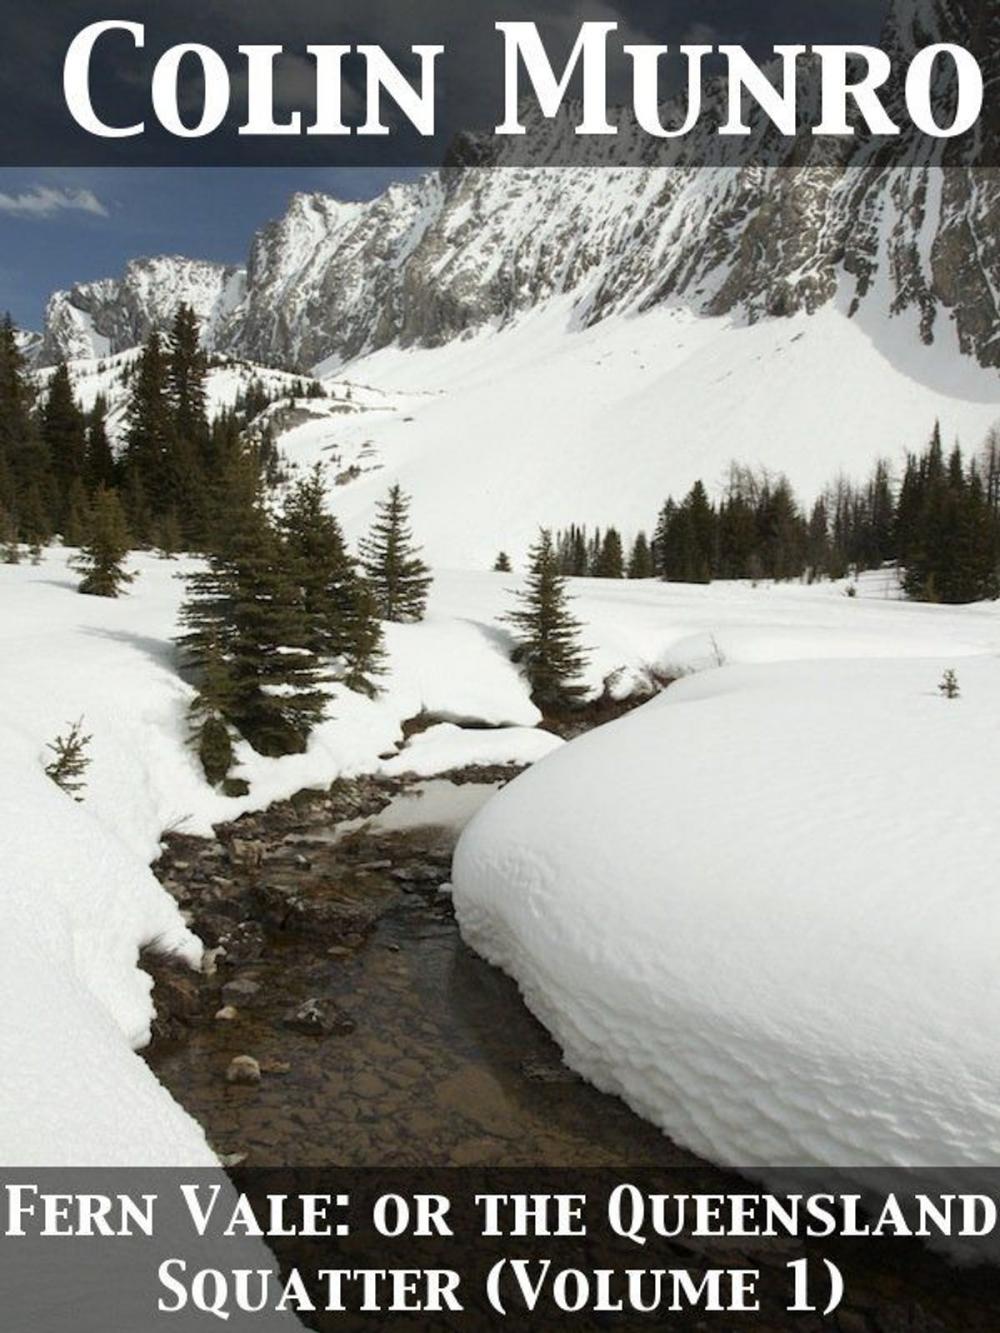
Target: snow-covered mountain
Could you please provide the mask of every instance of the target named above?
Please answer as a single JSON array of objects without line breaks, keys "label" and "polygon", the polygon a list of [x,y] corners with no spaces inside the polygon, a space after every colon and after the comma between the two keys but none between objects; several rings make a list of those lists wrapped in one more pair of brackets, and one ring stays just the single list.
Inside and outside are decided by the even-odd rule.
[{"label": "snow-covered mountain", "polygon": [[[519,165],[514,148],[470,137],[457,143],[444,167],[362,203],[303,193],[254,237],[245,269],[174,259],[136,260],[121,278],[79,286],[52,296],[36,364],[74,357],[80,391],[100,385],[114,403],[125,383],[106,358],[124,354],[186,300],[202,315],[207,347],[230,360],[213,378],[213,401],[226,404],[261,365],[318,375],[329,395],[280,412],[280,445],[291,463],[327,462],[339,512],[351,537],[363,531],[384,488],[397,478],[414,496],[414,521],[434,563],[484,568],[501,546],[522,554],[540,525],[617,524],[627,535],[649,525],[664,497],[682,494],[698,478],[716,486],[733,458],[785,472],[808,499],[840,470],[862,475],[876,458],[923,446],[937,418],[944,436],[974,450],[1000,413],[1000,172],[953,163],[888,166],[875,148],[866,166],[851,143],[801,136],[774,165],[760,166],[761,147],[721,146],[710,121],[666,165],[637,140],[636,166],[599,166],[607,144],[590,141],[591,164],[566,165],[572,110],[564,118],[533,126],[540,165]],[[917,19],[901,0],[885,46],[901,55],[943,25],[980,14],[974,0],[926,0]]]},{"label": "snow-covered mountain", "polygon": [[797,169],[748,167],[542,168],[451,166],[410,185],[395,185],[370,203],[344,203],[322,195],[296,195],[285,216],[256,235],[245,270],[177,258],[133,261],[121,278],[83,284],[51,297],[40,361],[124,351],[170,317],[180,300],[191,302],[205,321],[206,341],[213,350],[287,368],[333,367],[386,346],[440,346],[473,330],[504,325],[562,295],[571,295],[575,327],[677,301],[697,315],[727,315],[742,323],[813,311],[839,297],[854,315],[864,307],[883,318],[915,311],[923,340],[941,339],[953,324],[960,349],[985,365],[1000,366],[1000,172],[971,169],[860,169],[829,164]]}]

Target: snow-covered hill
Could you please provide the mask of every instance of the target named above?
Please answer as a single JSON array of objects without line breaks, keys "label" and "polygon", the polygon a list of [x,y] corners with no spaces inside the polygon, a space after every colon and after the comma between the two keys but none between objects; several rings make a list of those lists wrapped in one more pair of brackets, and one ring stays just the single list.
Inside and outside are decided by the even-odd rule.
[{"label": "snow-covered hill", "polygon": [[[351,538],[361,537],[389,483],[398,479],[413,496],[416,531],[434,565],[488,569],[501,547],[519,560],[541,526],[616,524],[628,538],[651,525],[664,498],[683,494],[698,477],[716,489],[734,458],[786,473],[808,499],[842,470],[860,479],[880,454],[900,463],[906,450],[924,446],[937,419],[945,440],[976,449],[1000,415],[1000,382],[995,371],[960,355],[950,333],[931,344],[922,343],[915,311],[886,320],[867,310],[852,317],[838,299],[815,312],[747,324],[726,316],[696,316],[681,302],[664,303],[641,315],[614,315],[586,328],[572,328],[573,297],[562,297],[500,330],[488,329],[436,349],[386,347],[323,379],[324,397],[292,397],[313,387],[310,380],[233,359],[211,369],[208,391],[212,408],[231,407],[256,379],[275,401],[265,415],[292,470],[324,462],[334,507]],[[101,392],[109,398],[112,435],[122,438],[133,352],[71,364],[77,394],[88,407]]]}]

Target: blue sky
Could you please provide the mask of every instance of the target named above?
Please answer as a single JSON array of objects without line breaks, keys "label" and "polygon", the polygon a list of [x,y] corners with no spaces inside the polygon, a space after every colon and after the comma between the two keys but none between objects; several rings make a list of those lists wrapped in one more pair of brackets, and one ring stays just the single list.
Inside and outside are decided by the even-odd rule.
[{"label": "blue sky", "polygon": [[338,170],[131,168],[82,170],[0,169],[0,310],[9,310],[22,327],[39,328],[46,299],[53,290],[81,281],[117,274],[129,258],[143,255],[176,253],[242,264],[255,229],[281,214],[293,192],[320,190],[348,199],[370,198],[381,191],[389,181],[419,174],[409,170]]}]

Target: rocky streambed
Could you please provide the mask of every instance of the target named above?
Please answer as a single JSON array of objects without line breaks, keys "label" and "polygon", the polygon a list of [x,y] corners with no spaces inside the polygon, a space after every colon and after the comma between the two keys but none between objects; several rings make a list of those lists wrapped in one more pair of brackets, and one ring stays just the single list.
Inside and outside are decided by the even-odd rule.
[{"label": "rocky streambed", "polygon": [[[746,1184],[681,1150],[619,1101],[582,1082],[563,1064],[555,1043],[527,1011],[513,983],[466,949],[458,933],[448,885],[453,847],[464,822],[517,771],[505,768],[456,772],[430,782],[372,777],[337,782],[327,791],[310,791],[218,828],[214,839],[167,833],[155,870],[208,947],[207,969],[199,976],[150,954],[158,1018],[147,1060],[165,1085],[202,1126],[225,1163],[236,1166],[528,1167],[613,1168],[620,1179],[641,1168],[683,1170],[660,1187],[714,1193],[746,1190]],[[848,1301],[831,1319],[773,1311],[753,1324],[761,1333],[832,1328],[845,1333],[979,1333],[995,1329],[1000,1292],[995,1271],[961,1274],[914,1242],[898,1242],[890,1249],[837,1242],[821,1247],[848,1272]],[[771,1241],[763,1254],[726,1249],[725,1264],[748,1263],[780,1274],[792,1251]],[[659,1247],[661,1263],[718,1266],[720,1257],[671,1244]]]},{"label": "rocky streambed", "polygon": [[208,974],[199,978],[155,962],[157,1031],[148,1059],[160,1078],[202,1125],[220,1154],[256,1165],[618,1165],[692,1160],[621,1104],[581,1082],[562,1064],[557,1047],[525,1008],[513,983],[470,952],[458,936],[448,886],[452,849],[463,823],[515,770],[466,770],[432,782],[367,778],[337,783],[327,792],[310,791],[218,829],[214,841],[168,833],[156,870],[210,950]]}]

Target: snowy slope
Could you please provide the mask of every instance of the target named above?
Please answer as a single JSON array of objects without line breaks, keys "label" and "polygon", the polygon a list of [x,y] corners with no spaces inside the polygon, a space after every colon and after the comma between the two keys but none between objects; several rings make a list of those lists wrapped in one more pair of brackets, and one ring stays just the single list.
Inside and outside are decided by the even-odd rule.
[{"label": "snowy slope", "polygon": [[[659,1125],[677,1141],[723,1164],[752,1168],[782,1165],[979,1165],[1000,1163],[1000,1057],[994,1037],[1000,1018],[995,943],[1000,934],[1000,903],[995,892],[995,774],[1000,758],[1000,620],[994,607],[918,615],[896,603],[854,603],[830,617],[804,592],[795,631],[732,626],[728,593],[713,589],[701,611],[714,604],[730,665],[699,672],[635,713],[551,756],[499,794],[471,823],[455,855],[455,901],[466,940],[517,980],[530,1007],[552,1031],[573,1067]],[[955,666],[962,698],[948,702],[935,689],[945,668]],[[969,638],[948,641],[961,619],[988,651],[960,660]],[[912,657],[884,657],[879,632]],[[906,640],[919,621],[927,638]]]},{"label": "snowy slope", "polygon": [[808,499],[842,470],[861,478],[881,453],[901,463],[905,450],[923,447],[937,418],[946,438],[975,449],[1000,414],[1000,380],[943,341],[924,346],[912,318],[866,324],[831,305],[812,315],[739,326],[726,317],[699,318],[680,307],[662,307],[640,316],[609,318],[587,329],[571,328],[571,304],[556,302],[506,328],[431,350],[384,350],[350,366],[351,378],[385,391],[384,406],[347,420],[317,421],[283,436],[279,444],[288,459],[303,464],[335,458],[334,473],[355,462],[363,475],[335,492],[334,503],[354,536],[368,524],[375,501],[397,478],[414,497],[414,527],[435,563],[488,569],[500,547],[521,558],[541,525],[616,524],[627,536],[651,527],[666,495],[682,496],[698,477],[715,491],[734,459],[786,472]]}]

